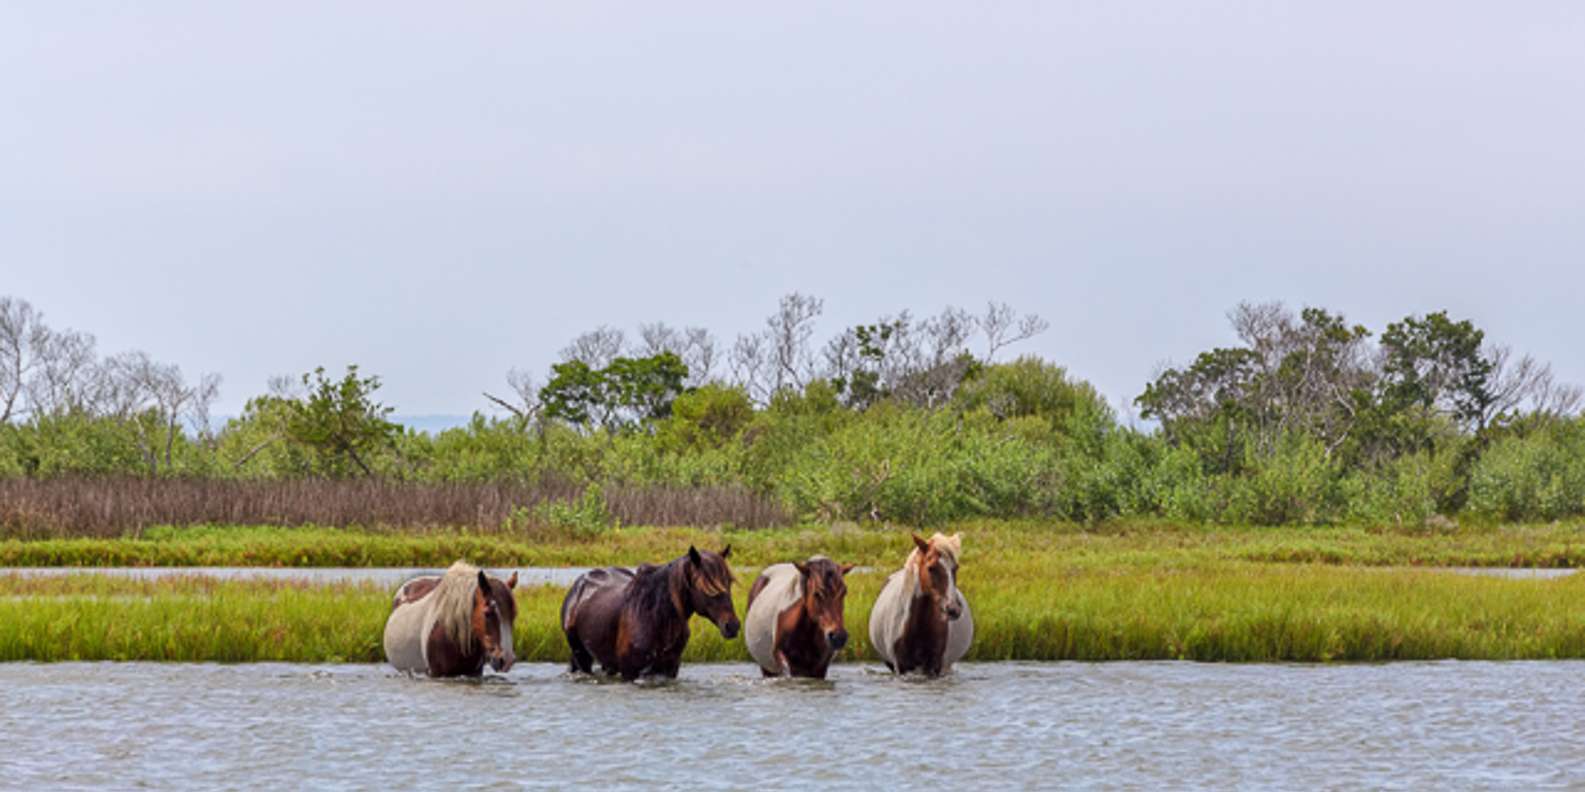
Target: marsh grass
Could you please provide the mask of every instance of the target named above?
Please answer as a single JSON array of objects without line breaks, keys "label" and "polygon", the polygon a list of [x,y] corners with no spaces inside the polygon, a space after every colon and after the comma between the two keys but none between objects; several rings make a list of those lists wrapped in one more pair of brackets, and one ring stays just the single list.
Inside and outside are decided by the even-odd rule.
[{"label": "marsh grass", "polygon": [[[1048,568],[1037,558],[990,559],[970,557],[966,560],[960,584],[971,603],[977,630],[971,660],[1058,660],[1343,661],[1585,658],[1585,578],[1510,580],[1469,577],[1434,571],[1217,561],[1159,569],[1137,566]],[[378,662],[390,591],[368,585],[325,585],[197,578],[135,580],[84,575],[46,578],[0,577],[0,661],[129,660],[200,661]],[[563,590],[556,587],[522,588],[515,634],[520,661],[565,663],[568,653],[557,621]],[[874,661],[867,642],[867,614],[888,570],[851,574],[846,616],[852,642],[839,659]],[[696,617],[687,662],[748,661],[741,640],[723,641],[712,624]],[[735,587],[740,615],[747,586]]]},{"label": "marsh grass", "polygon": [[[588,488],[570,479],[547,475],[533,481],[502,481],[487,483],[427,483],[382,479],[238,479],[120,476],[0,477],[0,536],[19,538],[111,538],[137,534],[151,526],[220,523],[329,526],[412,531],[465,528],[475,533],[535,529],[549,537],[559,536],[556,527],[513,518],[542,506],[579,503]],[[664,525],[735,525],[752,528],[787,524],[790,520],[780,503],[739,486],[612,485],[599,489],[600,507],[623,524]]]},{"label": "marsh grass", "polygon": [[[654,528],[623,527],[584,537],[548,537],[538,534],[442,530],[398,532],[322,527],[217,526],[155,527],[129,538],[74,538],[0,541],[0,566],[197,566],[372,567],[443,566],[459,558],[494,566],[584,566],[670,560],[692,545],[715,550],[730,542],[736,563],[757,566],[821,553],[846,562],[881,567],[899,565],[908,550],[907,528],[846,525],[764,529]],[[1439,532],[1337,527],[1297,528],[1240,528],[1124,523],[1096,526],[1014,522],[962,523],[948,530],[964,533],[966,552],[975,561],[1026,558],[1051,575],[1068,568],[1179,567],[1222,561],[1379,566],[1477,566],[1574,567],[1585,564],[1585,523],[1461,528]]]}]

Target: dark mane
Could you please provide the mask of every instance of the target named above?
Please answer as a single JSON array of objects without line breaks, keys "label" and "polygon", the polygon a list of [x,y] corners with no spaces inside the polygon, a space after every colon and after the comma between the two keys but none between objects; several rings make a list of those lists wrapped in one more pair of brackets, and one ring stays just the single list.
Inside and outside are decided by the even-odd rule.
[{"label": "dark mane", "polygon": [[681,573],[681,565],[687,562],[687,557],[683,556],[664,565],[644,564],[635,569],[635,576],[629,584],[629,607],[635,606],[647,612],[659,613],[673,611],[674,605],[671,588],[673,576]]},{"label": "dark mane", "polygon": [[690,548],[689,553],[663,565],[643,564],[632,570],[618,567],[590,570],[577,578],[562,605],[562,626],[572,653],[571,670],[591,672],[596,658],[607,674],[619,673],[628,680],[647,675],[674,678],[690,635],[689,618],[698,613],[716,624],[725,639],[734,638],[740,628],[730,597],[731,573],[723,555]]}]

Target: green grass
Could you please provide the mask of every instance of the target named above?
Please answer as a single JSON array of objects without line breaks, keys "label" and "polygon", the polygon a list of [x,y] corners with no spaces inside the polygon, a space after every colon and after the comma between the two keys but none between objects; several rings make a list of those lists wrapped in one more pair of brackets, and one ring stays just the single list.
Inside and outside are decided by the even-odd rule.
[{"label": "green grass", "polygon": [[[1427,566],[1574,566],[1585,561],[1585,525],[1565,524],[1461,528],[1435,533],[1357,528],[1216,528],[1134,523],[1095,526],[990,522],[962,524],[965,554],[960,580],[976,615],[977,633],[971,660],[1189,659],[1215,661],[1291,661],[1585,657],[1585,575],[1559,580],[1498,580],[1416,569]],[[59,578],[0,577],[0,660],[116,660],[377,662],[390,592],[378,587],[185,578],[144,581],[82,575]],[[495,566],[627,564],[675,558],[690,544],[714,549],[731,542],[740,608],[755,567],[820,553],[875,569],[851,575],[847,615],[853,642],[844,659],[871,659],[864,625],[884,575],[899,566],[910,546],[905,530],[876,527],[809,527],[756,531],[689,529],[622,529],[588,541],[450,532],[402,533],[332,529],[217,526],[155,529],[136,539],[0,542],[0,565],[442,566],[458,558]],[[522,590],[516,635],[522,660],[565,662],[567,651],[556,620],[563,590],[545,587]],[[724,642],[712,626],[697,619],[687,661],[745,661],[742,641]]]},{"label": "green grass", "polygon": [[[732,543],[736,562],[755,566],[821,552],[844,561],[870,565],[896,565],[908,546],[904,529],[850,526],[833,528],[814,526],[748,531],[683,528],[624,528],[586,539],[439,531],[412,533],[309,527],[212,526],[152,529],[137,538],[18,540],[0,541],[0,566],[177,566],[374,567],[443,566],[460,557],[488,565],[547,566],[626,564],[675,558],[690,544],[713,548]],[[978,522],[953,526],[964,533],[966,552],[975,558],[1030,557],[1041,559],[1050,568],[1171,567],[1229,561],[1384,566],[1492,566],[1573,567],[1585,564],[1585,523],[1460,528],[1438,533],[1352,527],[1284,528],[1214,527],[1127,522],[1097,526],[1010,522]]]},{"label": "green grass", "polygon": [[[1585,657],[1585,577],[1556,580],[1503,580],[1429,571],[1223,562],[1158,569],[1142,567],[1044,569],[1035,559],[997,561],[966,558],[961,581],[977,621],[972,660],[1040,660],[1369,661],[1419,659],[1540,659]],[[326,586],[185,578],[144,581],[83,576],[56,578],[0,577],[0,661],[132,660],[209,661],[378,662],[389,591],[359,584]],[[519,660],[565,662],[568,653],[556,620],[563,590],[551,586],[520,590],[516,637]],[[852,574],[846,615],[853,642],[842,660],[871,660],[865,624],[883,574]],[[725,642],[708,622],[696,618],[686,661],[747,661],[741,640]],[[736,589],[740,615],[744,589]]]}]

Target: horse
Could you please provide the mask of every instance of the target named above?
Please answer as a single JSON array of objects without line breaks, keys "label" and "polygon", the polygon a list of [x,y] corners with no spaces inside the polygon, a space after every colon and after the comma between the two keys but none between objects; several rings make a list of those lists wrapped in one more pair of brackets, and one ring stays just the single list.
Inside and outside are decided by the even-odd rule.
[{"label": "horse", "polygon": [[504,582],[458,560],[442,575],[419,576],[404,583],[395,594],[383,636],[386,659],[400,671],[426,674],[433,677],[480,676],[487,662],[496,672],[506,673],[514,664],[513,629],[517,609],[513,591],[517,583],[516,571]]},{"label": "horse", "polygon": [[900,675],[916,671],[933,677],[947,671],[967,653],[973,634],[973,622],[966,600],[956,586],[961,546],[961,535],[945,536],[937,532],[928,542],[914,533],[911,537],[915,545],[902,568],[890,575],[872,610],[869,621],[869,634],[873,648],[890,670]]},{"label": "horse", "polygon": [[571,672],[593,673],[593,663],[597,659],[604,673],[630,682],[642,676],[676,678],[689,635],[689,619],[697,612],[715,624],[723,637],[731,641],[741,628],[731,598],[732,573],[726,563],[731,551],[730,544],[718,554],[690,547],[686,554],[664,565],[643,564],[636,569],[613,567],[592,570],[578,577],[570,588],[561,608],[561,621],[571,652]]},{"label": "horse", "polygon": [[744,632],[745,644],[765,677],[785,676],[825,679],[832,657],[846,644],[848,637],[843,618],[844,601],[847,592],[844,576],[854,568],[852,564],[839,565],[824,556],[814,556],[804,563],[781,563],[766,568],[755,581],[749,593]]}]

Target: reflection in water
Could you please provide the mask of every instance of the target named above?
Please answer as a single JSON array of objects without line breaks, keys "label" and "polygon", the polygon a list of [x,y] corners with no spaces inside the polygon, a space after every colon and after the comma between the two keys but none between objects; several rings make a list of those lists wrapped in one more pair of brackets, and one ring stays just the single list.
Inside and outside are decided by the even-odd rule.
[{"label": "reflection in water", "polygon": [[1575,662],[1437,663],[1326,666],[1153,663],[970,664],[943,680],[898,679],[870,665],[838,665],[830,681],[763,680],[751,664],[686,665],[678,681],[636,686],[569,677],[557,665],[518,665],[509,676],[444,682],[404,677],[382,666],[90,664],[0,664],[0,778],[14,787],[247,786],[398,786],[501,783],[563,788],[575,784],[738,788],[769,783],[817,783],[842,788],[942,785],[1006,786],[1335,787],[1399,785],[1521,786],[1585,784],[1585,746],[1576,735],[1585,712],[1584,664]]}]

